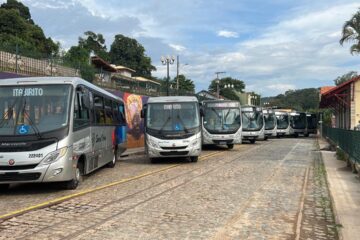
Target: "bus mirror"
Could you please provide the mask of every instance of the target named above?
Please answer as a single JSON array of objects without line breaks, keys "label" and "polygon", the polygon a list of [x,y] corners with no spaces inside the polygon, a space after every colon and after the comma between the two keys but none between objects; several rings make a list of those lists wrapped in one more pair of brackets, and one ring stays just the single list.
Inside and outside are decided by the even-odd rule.
[{"label": "bus mirror", "polygon": [[142,109],[140,115],[141,113],[141,118],[145,118],[145,114],[144,109]]},{"label": "bus mirror", "polygon": [[90,100],[89,95],[87,90],[81,97],[81,100],[84,108],[89,109],[91,108],[90,104]]},{"label": "bus mirror", "polygon": [[205,115],[203,108],[200,108],[200,116],[202,117],[206,116]]}]

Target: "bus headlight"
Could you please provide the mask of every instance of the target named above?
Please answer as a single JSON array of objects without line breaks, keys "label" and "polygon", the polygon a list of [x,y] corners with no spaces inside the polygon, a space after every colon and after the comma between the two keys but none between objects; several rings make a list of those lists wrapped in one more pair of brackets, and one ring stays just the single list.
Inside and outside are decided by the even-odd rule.
[{"label": "bus headlight", "polygon": [[198,140],[194,140],[192,143],[192,146],[196,146],[198,144]]},{"label": "bus headlight", "polygon": [[50,164],[57,161],[59,159],[65,155],[67,151],[67,147],[64,147],[50,153],[47,155],[45,157],[42,161],[42,164],[45,165]]},{"label": "bus headlight", "polygon": [[148,141],[149,145],[155,148],[159,148],[159,146],[157,142],[150,138],[148,138]]}]

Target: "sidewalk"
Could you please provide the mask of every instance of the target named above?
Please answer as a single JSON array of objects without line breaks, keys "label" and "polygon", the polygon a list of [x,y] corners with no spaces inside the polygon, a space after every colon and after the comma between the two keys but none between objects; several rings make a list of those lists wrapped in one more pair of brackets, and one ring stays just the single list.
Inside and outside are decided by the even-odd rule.
[{"label": "sidewalk", "polygon": [[[342,226],[338,228],[340,239],[348,240],[359,239],[360,233],[360,182],[358,177],[350,171],[352,170],[346,166],[346,162],[338,160],[336,158],[335,152],[327,151],[321,151],[324,164],[326,168],[328,183],[333,202],[334,213],[336,217],[336,222]],[[319,139],[320,150],[325,148],[330,145],[323,139]]]},{"label": "sidewalk", "polygon": [[126,150],[121,156],[122,157],[128,156],[131,155],[137,155],[144,154],[144,149],[145,151],[144,147],[140,147],[136,148],[131,148]]}]

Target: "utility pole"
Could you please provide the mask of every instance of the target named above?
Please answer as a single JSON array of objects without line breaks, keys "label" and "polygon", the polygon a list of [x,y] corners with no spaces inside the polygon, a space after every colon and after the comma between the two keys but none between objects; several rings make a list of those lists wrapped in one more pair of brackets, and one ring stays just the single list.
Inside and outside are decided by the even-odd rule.
[{"label": "utility pole", "polygon": [[219,74],[224,74],[227,72],[221,71],[223,72],[219,71],[221,72],[215,72],[216,76],[217,75],[216,79],[217,87],[217,98],[219,99],[220,92],[219,85],[220,81],[219,76]]},{"label": "utility pole", "polygon": [[179,66],[180,64],[179,59],[179,55],[177,55],[177,74],[176,78],[177,84],[176,88],[177,90],[177,96],[179,93]]}]

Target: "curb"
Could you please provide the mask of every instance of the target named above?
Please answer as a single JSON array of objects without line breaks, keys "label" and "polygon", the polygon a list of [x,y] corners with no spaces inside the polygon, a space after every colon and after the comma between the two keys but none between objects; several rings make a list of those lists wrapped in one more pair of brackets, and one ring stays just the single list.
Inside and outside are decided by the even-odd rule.
[{"label": "curb", "polygon": [[[321,161],[324,165],[325,170],[326,174],[326,181],[329,192],[330,193],[331,207],[333,211],[335,222],[335,223],[337,226],[336,228],[339,240],[344,240],[343,234],[342,231],[343,226],[342,226],[340,221],[338,212],[336,208],[334,197],[330,184],[328,180],[329,177],[326,165],[324,162],[323,155],[323,150],[320,150],[320,146],[319,139],[321,138],[317,138],[317,147],[319,152],[320,152],[319,156]],[[331,145],[327,140],[323,138],[324,141]]]}]

